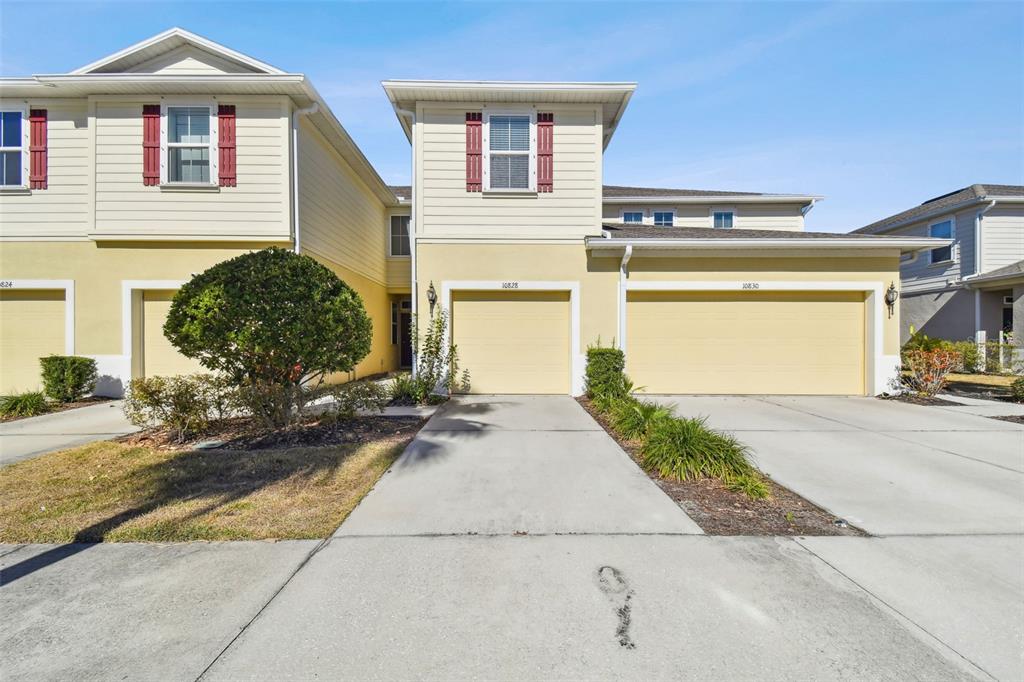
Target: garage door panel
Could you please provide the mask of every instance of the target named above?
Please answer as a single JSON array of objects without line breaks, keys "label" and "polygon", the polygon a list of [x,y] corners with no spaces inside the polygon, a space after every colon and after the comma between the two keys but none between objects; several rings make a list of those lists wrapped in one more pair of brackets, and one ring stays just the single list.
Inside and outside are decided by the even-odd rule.
[{"label": "garage door panel", "polygon": [[63,290],[2,290],[0,294],[0,394],[40,389],[42,385],[39,358],[51,355],[63,355],[65,351],[65,299]]},{"label": "garage door panel", "polygon": [[864,385],[864,293],[856,292],[634,292],[629,295],[627,307],[627,370],[638,385],[653,393],[716,393],[863,394]]},{"label": "garage door panel", "polygon": [[164,335],[163,329],[175,292],[171,291],[143,291],[142,342],[143,371],[145,376],[166,376],[188,374],[207,371],[196,361],[181,355]]},{"label": "garage door panel", "polygon": [[468,369],[471,377],[471,390],[475,393],[518,393],[556,394],[569,392],[569,344],[570,332],[569,299],[568,292],[458,292],[453,295],[452,338],[458,348],[460,367]]}]

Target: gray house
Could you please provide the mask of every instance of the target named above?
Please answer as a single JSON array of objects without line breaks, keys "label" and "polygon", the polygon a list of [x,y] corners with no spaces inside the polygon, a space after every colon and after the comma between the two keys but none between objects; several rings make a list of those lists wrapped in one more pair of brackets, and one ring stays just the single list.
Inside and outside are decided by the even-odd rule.
[{"label": "gray house", "polygon": [[951,245],[907,257],[901,265],[901,342],[909,339],[911,327],[932,337],[956,340],[977,338],[977,332],[984,331],[989,340],[997,340],[1001,331],[1012,331],[1018,345],[1024,340],[1024,185],[975,184],[928,200],[918,206],[857,229],[854,233],[941,237],[954,240]]}]

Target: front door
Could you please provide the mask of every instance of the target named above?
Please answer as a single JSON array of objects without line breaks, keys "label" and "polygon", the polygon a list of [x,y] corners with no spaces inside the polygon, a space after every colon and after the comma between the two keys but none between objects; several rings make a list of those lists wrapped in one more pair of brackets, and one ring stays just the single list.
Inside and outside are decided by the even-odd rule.
[{"label": "front door", "polygon": [[411,335],[411,311],[407,308],[408,302],[403,300],[399,313],[399,342],[400,364],[400,368],[411,368],[413,355]]}]

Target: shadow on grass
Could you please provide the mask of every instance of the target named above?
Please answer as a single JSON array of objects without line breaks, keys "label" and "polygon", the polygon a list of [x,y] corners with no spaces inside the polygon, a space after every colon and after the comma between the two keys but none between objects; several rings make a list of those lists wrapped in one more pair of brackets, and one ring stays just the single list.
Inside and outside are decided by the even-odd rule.
[{"label": "shadow on grass", "polygon": [[131,472],[115,483],[120,486],[130,486],[138,503],[96,523],[77,531],[71,543],[55,547],[0,571],[0,587],[16,580],[78,553],[105,539],[109,533],[129,522],[165,506],[200,500],[210,501],[175,521],[181,523],[229,505],[262,489],[288,479],[296,478],[302,484],[310,484],[333,475],[358,446],[332,448],[298,448],[287,450],[237,451],[203,450],[188,451]]}]

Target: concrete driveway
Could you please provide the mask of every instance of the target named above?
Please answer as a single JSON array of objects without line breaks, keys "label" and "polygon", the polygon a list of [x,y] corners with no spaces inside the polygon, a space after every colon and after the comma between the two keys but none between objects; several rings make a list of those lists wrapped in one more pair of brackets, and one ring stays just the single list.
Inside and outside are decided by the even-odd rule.
[{"label": "concrete driveway", "polygon": [[26,459],[49,452],[59,450],[135,432],[138,428],[129,423],[124,416],[120,400],[103,403],[4,423],[0,423],[0,466]]},{"label": "concrete driveway", "polygon": [[[732,432],[753,449],[758,466],[776,480],[819,505],[875,535],[1024,533],[1024,426],[972,413],[972,407],[928,407],[871,398],[839,397],[763,397],[685,396],[655,398],[674,407],[680,416],[707,416],[711,426]],[[1001,408],[1010,414],[1016,406]]]}]

